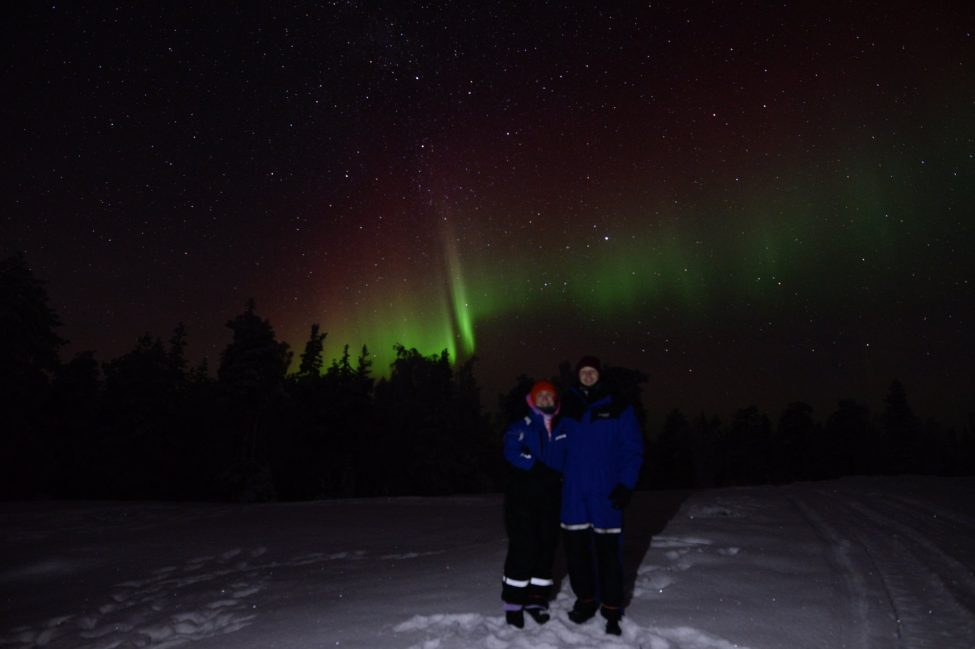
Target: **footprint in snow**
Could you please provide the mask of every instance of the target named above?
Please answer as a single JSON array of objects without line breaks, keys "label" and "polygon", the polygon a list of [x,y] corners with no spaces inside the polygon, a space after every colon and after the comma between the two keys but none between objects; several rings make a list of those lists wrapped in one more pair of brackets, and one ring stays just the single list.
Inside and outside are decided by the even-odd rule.
[{"label": "footprint in snow", "polygon": [[109,649],[150,646],[154,649],[166,649],[191,642],[240,630],[252,622],[256,616],[248,599],[267,588],[266,565],[251,564],[250,560],[265,553],[264,547],[247,552],[237,549],[215,556],[196,557],[180,565],[152,569],[145,578],[119,583],[103,602],[95,602],[91,608],[79,615],[60,615],[33,627],[20,627],[0,639],[0,649],[25,649],[49,645],[60,639],[58,646],[83,646],[87,649]]},{"label": "footprint in snow", "polygon": [[453,614],[417,615],[393,628],[394,633],[417,637],[408,649],[563,649],[567,647],[597,647],[607,649],[747,649],[723,639],[690,627],[663,628],[643,627],[626,618],[621,623],[623,634],[619,637],[606,635],[601,619],[597,618],[578,626],[566,618],[569,597],[560,597],[564,604],[552,608],[553,617],[547,624],[539,626],[527,618],[524,630],[506,625],[502,616],[487,616],[473,613]]},{"label": "footprint in snow", "polygon": [[697,537],[671,537],[661,536],[653,539],[652,550],[661,550],[665,559],[671,563],[665,565],[645,564],[638,569],[633,591],[633,599],[659,599],[667,588],[678,581],[675,573],[692,569],[695,564],[709,556],[733,557],[741,551],[739,547],[716,547],[710,540]]}]

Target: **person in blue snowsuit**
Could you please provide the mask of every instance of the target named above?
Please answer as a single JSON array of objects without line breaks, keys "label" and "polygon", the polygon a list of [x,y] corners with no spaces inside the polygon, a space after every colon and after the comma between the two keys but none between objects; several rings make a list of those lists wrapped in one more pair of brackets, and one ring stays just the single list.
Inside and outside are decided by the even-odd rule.
[{"label": "person in blue snowsuit", "polygon": [[623,613],[623,583],[621,553],[623,512],[636,485],[643,460],[643,444],[642,433],[633,407],[608,390],[600,375],[602,368],[598,358],[586,356],[575,366],[579,383],[563,395],[560,429],[568,438],[564,465],[561,522],[569,578],[576,600],[568,616],[572,621],[580,624],[593,617],[598,609],[606,620],[606,633],[621,635],[620,621]]},{"label": "person in blue snowsuit", "polygon": [[504,567],[502,593],[506,622],[518,628],[524,628],[525,611],[539,624],[549,621],[548,604],[553,583],[553,563],[559,537],[559,523],[562,482],[561,473],[565,455],[565,436],[558,432],[555,421],[558,410],[558,395],[555,387],[548,381],[537,381],[526,398],[527,413],[507,428],[504,437],[503,454],[509,466],[504,503],[505,526],[509,541]]}]

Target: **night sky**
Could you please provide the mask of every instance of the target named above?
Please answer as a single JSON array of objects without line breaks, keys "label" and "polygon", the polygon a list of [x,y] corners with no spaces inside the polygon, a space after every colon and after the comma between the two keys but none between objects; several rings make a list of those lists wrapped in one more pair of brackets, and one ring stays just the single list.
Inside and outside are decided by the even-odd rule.
[{"label": "night sky", "polygon": [[389,364],[396,341],[430,355],[445,348],[461,360],[474,353],[486,407],[521,374],[551,376],[560,361],[590,354],[649,374],[643,398],[655,416],[675,407],[724,415],[753,403],[776,416],[789,401],[805,400],[823,420],[841,398],[854,397],[877,411],[893,377],[903,381],[916,414],[958,424],[975,401],[973,250],[975,183],[975,15],[966,3],[692,2],[613,3],[359,3],[48,3],[6,6],[3,24],[4,141],[0,254],[22,251],[64,322],[65,357],[92,348],[103,362],[129,350],[142,332],[167,339],[178,321],[188,325],[191,363],[207,356],[213,370],[232,333],[225,325],[251,298],[298,355],[314,321],[327,331],[326,360],[367,343],[380,371]]}]

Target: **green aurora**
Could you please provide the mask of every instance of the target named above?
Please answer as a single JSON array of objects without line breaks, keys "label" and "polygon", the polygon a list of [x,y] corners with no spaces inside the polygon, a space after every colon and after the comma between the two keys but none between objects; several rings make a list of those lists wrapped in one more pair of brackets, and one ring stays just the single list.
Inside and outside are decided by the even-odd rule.
[{"label": "green aurora", "polygon": [[[430,355],[445,349],[452,359],[464,360],[477,352],[476,336],[479,322],[529,311],[559,318],[583,308],[606,322],[668,308],[690,321],[716,317],[734,305],[774,311],[800,304],[811,310],[829,308],[832,303],[858,299],[856,293],[866,282],[875,293],[896,292],[903,270],[897,260],[917,253],[916,237],[951,230],[952,222],[931,218],[934,214],[947,215],[962,197],[945,195],[940,202],[922,204],[938,179],[925,176],[930,170],[902,160],[898,166],[872,159],[845,172],[810,174],[783,172],[764,182],[732,183],[688,208],[668,200],[649,206],[617,205],[607,222],[624,224],[620,234],[596,229],[582,239],[557,230],[540,251],[534,242],[513,246],[496,254],[482,245],[480,236],[458,237],[459,225],[440,229],[440,262],[423,276],[395,289],[374,290],[359,306],[334,308],[342,316],[325,322],[332,354],[345,343],[356,349],[367,344],[380,372],[391,362],[396,342]],[[451,221],[464,222],[462,210],[456,210]]]}]

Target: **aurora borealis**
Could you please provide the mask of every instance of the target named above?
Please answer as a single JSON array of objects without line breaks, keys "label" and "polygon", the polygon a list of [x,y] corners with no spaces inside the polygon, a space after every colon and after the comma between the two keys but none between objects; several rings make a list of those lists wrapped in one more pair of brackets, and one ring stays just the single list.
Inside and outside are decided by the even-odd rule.
[{"label": "aurora borealis", "polygon": [[918,412],[962,422],[973,398],[972,204],[975,197],[975,22],[965,4],[656,2],[630,5],[334,2],[243,6],[159,6],[27,5],[6,9],[4,205],[1,253],[21,250],[49,290],[72,350],[95,349],[102,361],[127,350],[143,331],[166,338],[177,321],[188,325],[191,357],[208,356],[212,368],[230,335],[224,325],[250,298],[298,353],[313,321],[322,325],[328,359],[367,344],[379,371],[391,361],[393,343],[463,359],[475,353],[486,406],[520,374],[554,374],[558,363],[587,353],[649,374],[645,398],[656,416],[671,407],[722,412],[755,403],[775,413],[790,400],[806,400],[823,416],[842,397],[879,401],[893,377],[901,378]]}]

